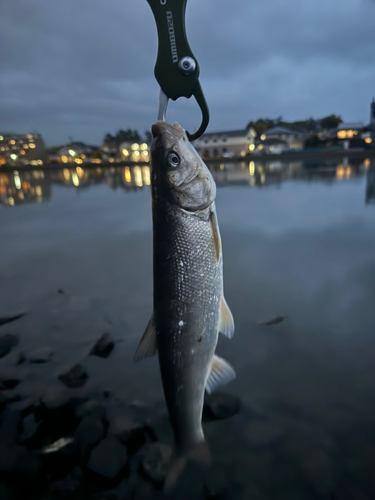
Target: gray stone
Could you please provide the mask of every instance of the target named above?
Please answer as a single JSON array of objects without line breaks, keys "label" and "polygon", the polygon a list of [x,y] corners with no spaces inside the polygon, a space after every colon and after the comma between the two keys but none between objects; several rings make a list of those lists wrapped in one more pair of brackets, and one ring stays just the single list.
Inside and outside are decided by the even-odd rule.
[{"label": "gray stone", "polygon": [[0,380],[0,391],[9,390],[10,390],[17,386],[20,382],[20,380],[11,378],[9,379],[4,379]]},{"label": "gray stone", "polygon": [[2,419],[0,427],[0,442],[5,443],[11,443],[15,442],[17,437],[18,431],[18,426],[21,419],[21,410],[11,410],[8,406],[2,414]]},{"label": "gray stone", "polygon": [[36,422],[34,413],[31,413],[25,417],[22,421],[21,426],[22,430],[18,441],[23,442],[33,437],[35,434],[38,428],[42,421]]},{"label": "gray stone", "polygon": [[141,423],[136,421],[132,415],[122,415],[117,417],[111,422],[108,433],[116,437],[123,443],[127,445],[128,449],[131,453],[135,452],[138,449],[146,442],[146,431],[144,425]]},{"label": "gray stone", "polygon": [[76,444],[73,438],[69,437],[63,437],[44,447],[41,451],[42,454],[52,456],[52,455],[61,454],[70,455],[75,453],[76,449]]},{"label": "gray stone", "polygon": [[266,421],[266,422],[260,421],[262,422],[253,422],[249,424],[245,430],[245,437],[247,441],[251,444],[255,446],[265,446],[277,441],[285,435],[285,429],[281,426],[275,423]]},{"label": "gray stone", "polygon": [[218,392],[213,394],[205,396],[205,412],[208,412],[209,416],[218,419],[222,419],[231,417],[236,414],[237,414],[240,409],[241,404],[239,398],[228,394]]},{"label": "gray stone", "polygon": [[52,358],[54,353],[53,350],[49,347],[45,346],[27,353],[27,358],[31,363],[42,364],[51,361]]},{"label": "gray stone", "polygon": [[171,447],[160,442],[157,442],[147,445],[142,455],[141,464],[142,469],[147,479],[148,479],[154,483],[159,484],[163,482],[167,473],[172,455],[172,451]]},{"label": "gray stone", "polygon": [[1,358],[5,356],[11,351],[14,346],[18,344],[19,340],[19,338],[15,335],[9,334],[0,337],[0,358]]},{"label": "gray stone", "polygon": [[78,406],[75,411],[77,418],[92,417],[106,422],[106,408],[98,401],[94,400],[90,400]]},{"label": "gray stone", "polygon": [[99,443],[92,451],[87,466],[90,470],[106,478],[113,478],[118,475],[128,462],[127,450],[116,438],[108,438]]},{"label": "gray stone", "polygon": [[114,342],[111,337],[109,333],[104,333],[98,340],[92,348],[89,354],[90,355],[94,355],[103,358],[108,358],[111,353],[114,347]]},{"label": "gray stone", "polygon": [[56,481],[51,484],[51,492],[53,492],[59,496],[63,497],[67,497],[73,494],[78,488],[81,482],[71,474],[69,474],[61,480]]},{"label": "gray stone", "polygon": [[63,373],[58,376],[58,379],[69,388],[78,388],[83,386],[86,382],[88,378],[87,372],[82,365],[76,364],[70,369]]},{"label": "gray stone", "polygon": [[35,452],[24,447],[17,445],[7,444],[0,442],[0,472],[20,472],[33,475],[38,473],[40,462]]},{"label": "gray stone", "polygon": [[76,431],[75,436],[78,444],[83,451],[85,451],[89,448],[95,445],[103,438],[104,434],[104,428],[103,423],[99,420],[92,417],[84,417],[80,423]]}]

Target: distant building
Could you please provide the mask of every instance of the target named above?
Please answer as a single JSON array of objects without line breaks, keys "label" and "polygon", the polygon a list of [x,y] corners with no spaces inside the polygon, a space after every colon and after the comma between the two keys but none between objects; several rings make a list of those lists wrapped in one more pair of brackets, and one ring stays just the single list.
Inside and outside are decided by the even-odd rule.
[{"label": "distant building", "polygon": [[193,142],[194,146],[199,154],[204,158],[244,156],[255,149],[255,142],[256,132],[252,127],[240,130],[216,132],[206,133]]},{"label": "distant building", "polygon": [[[264,132],[260,137],[261,141],[264,141],[264,145],[268,140],[271,146],[271,140],[278,141],[285,144],[285,149],[303,149],[304,145],[307,135],[301,132],[292,130],[284,127],[277,126],[269,129]],[[278,142],[275,142],[275,147]]]},{"label": "distant building", "polygon": [[46,161],[46,152],[44,142],[42,137],[40,134],[32,133],[26,134],[4,133],[0,133],[0,165],[21,166],[31,164],[36,166],[44,164]]},{"label": "distant building", "polygon": [[342,142],[344,149],[357,148],[363,147],[363,140],[367,138],[368,127],[367,129],[362,122],[351,122],[349,123],[342,123],[335,129],[332,132],[336,134],[337,139]]},{"label": "distant building", "polygon": [[371,143],[369,144],[372,144],[372,147],[375,147],[375,99],[373,98],[370,109],[370,126],[369,124]]},{"label": "distant building", "polygon": [[89,161],[92,155],[98,151],[98,147],[96,146],[88,145],[82,142],[71,142],[70,144],[60,147],[55,153],[55,155],[60,157],[62,163],[74,163],[81,164],[86,161]]},{"label": "distant building", "polygon": [[119,157],[121,161],[148,162],[150,158],[149,151],[149,145],[145,142],[140,144],[136,143],[126,142],[122,142],[119,147]]}]

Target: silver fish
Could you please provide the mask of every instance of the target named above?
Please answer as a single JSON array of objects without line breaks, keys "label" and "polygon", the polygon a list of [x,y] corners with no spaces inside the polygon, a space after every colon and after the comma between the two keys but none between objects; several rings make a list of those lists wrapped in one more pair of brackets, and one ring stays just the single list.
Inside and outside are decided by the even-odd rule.
[{"label": "silver fish", "polygon": [[202,414],[205,388],[209,394],[218,386],[235,378],[234,369],[223,359],[215,355],[219,332],[232,339],[234,331],[233,317],[223,295],[222,248],[215,207],[216,186],[211,174],[178,123],[170,124],[158,120],[152,127],[153,142],[151,150],[152,170],[151,180],[152,194],[154,260],[154,311],[134,356],[135,361],[158,353],[163,387],[174,435],[175,458],[168,481],[173,482],[188,458],[204,461],[209,455],[202,428]]}]

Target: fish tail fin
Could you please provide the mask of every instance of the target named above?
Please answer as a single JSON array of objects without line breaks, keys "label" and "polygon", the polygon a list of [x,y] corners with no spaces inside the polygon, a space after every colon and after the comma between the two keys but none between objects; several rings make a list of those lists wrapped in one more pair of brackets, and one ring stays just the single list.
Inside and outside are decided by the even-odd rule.
[{"label": "fish tail fin", "polygon": [[212,462],[212,458],[206,441],[202,441],[196,445],[188,452],[184,454],[176,454],[173,459],[165,480],[163,490],[165,495],[170,495],[174,490],[188,464],[189,463],[193,463],[201,468],[204,468],[210,466]]}]

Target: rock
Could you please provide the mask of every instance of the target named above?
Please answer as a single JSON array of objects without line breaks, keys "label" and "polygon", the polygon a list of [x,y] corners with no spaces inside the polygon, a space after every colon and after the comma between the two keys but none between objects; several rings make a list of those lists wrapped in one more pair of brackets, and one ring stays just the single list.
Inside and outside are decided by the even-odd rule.
[{"label": "rock", "polygon": [[141,467],[147,479],[158,485],[163,482],[167,473],[172,455],[172,451],[171,447],[159,442],[158,442],[148,444],[143,453],[141,461]]},{"label": "rock", "polygon": [[3,395],[5,394],[0,393],[0,412],[1,412],[5,409],[6,403],[7,405],[8,400],[6,396]]},{"label": "rock", "polygon": [[102,358],[107,358],[110,354],[112,351],[114,347],[114,342],[111,337],[109,333],[104,333],[98,340],[92,348],[89,354],[89,355],[93,355],[98,356]]},{"label": "rock", "polygon": [[245,437],[247,441],[251,444],[255,446],[263,446],[268,445],[278,440],[285,435],[285,429],[281,426],[275,423],[270,422],[266,421],[266,422],[261,421],[259,422],[253,422],[249,424],[245,430]]},{"label": "rock", "polygon": [[66,497],[72,495],[78,488],[81,482],[76,478],[75,478],[73,474],[68,474],[64,479],[56,481],[51,484],[51,491],[62,497]]},{"label": "rock", "polygon": [[42,449],[40,453],[40,458],[46,474],[60,479],[70,472],[75,463],[75,461],[78,457],[76,441],[70,437],[62,437]]},{"label": "rock", "polygon": [[123,415],[115,418],[111,423],[108,432],[109,435],[113,435],[123,443],[126,444],[129,451],[132,454],[138,450],[146,441],[147,437],[145,426],[141,423],[136,421],[133,416],[129,415]]},{"label": "rock", "polygon": [[71,388],[78,388],[83,386],[86,382],[88,378],[87,370],[81,365],[77,364],[69,370],[64,373],[59,375],[58,379],[68,387]]},{"label": "rock", "polygon": [[6,355],[11,351],[14,346],[18,344],[19,340],[19,338],[15,335],[9,334],[0,337],[0,358],[4,357]]},{"label": "rock", "polygon": [[90,400],[78,406],[75,411],[77,418],[92,417],[100,420],[104,422],[106,421],[106,408],[98,401],[94,400]]},{"label": "rock", "polygon": [[41,422],[36,422],[34,413],[31,413],[28,415],[22,420],[21,425],[21,429],[22,429],[21,433],[19,437],[19,440],[21,443],[30,439],[34,436]]},{"label": "rock", "polygon": [[11,500],[15,499],[15,495],[13,491],[7,486],[5,484],[1,484],[0,482],[0,499],[3,500]]},{"label": "rock", "polygon": [[33,475],[38,473],[40,465],[39,460],[35,452],[19,445],[6,444],[0,441],[0,472],[20,472]]},{"label": "rock", "polygon": [[13,444],[16,440],[18,432],[18,428],[21,417],[21,411],[17,410],[11,410],[8,406],[2,414],[2,419],[0,427],[0,443],[11,443]]},{"label": "rock", "polygon": [[4,379],[0,381],[0,391],[13,389],[15,387],[20,383],[20,380],[16,379]]},{"label": "rock", "polygon": [[7,323],[12,322],[22,317],[27,313],[25,312],[23,312],[16,315],[5,317],[0,317],[0,326],[1,326]]},{"label": "rock", "polygon": [[241,405],[239,398],[228,394],[218,392],[211,395],[205,396],[204,411],[209,417],[219,419],[223,419],[231,417],[238,413]]},{"label": "rock", "polygon": [[77,442],[81,449],[84,453],[88,448],[92,447],[98,443],[102,439],[104,435],[104,428],[103,423],[99,420],[92,417],[84,417],[80,423],[76,431],[75,436]]},{"label": "rock", "polygon": [[[41,453],[46,455],[58,453],[62,452],[63,453],[70,454],[73,449],[74,439],[70,437],[63,437],[48,445],[42,449]],[[74,447],[75,449],[75,444]]]},{"label": "rock", "polygon": [[103,477],[111,479],[116,477],[126,465],[128,461],[127,450],[119,441],[113,438],[108,438],[99,443],[92,451],[87,466],[90,470]]},{"label": "rock", "polygon": [[54,353],[52,349],[49,347],[45,346],[30,352],[26,356],[29,361],[29,362],[39,364],[45,363],[51,361],[52,357]]}]

